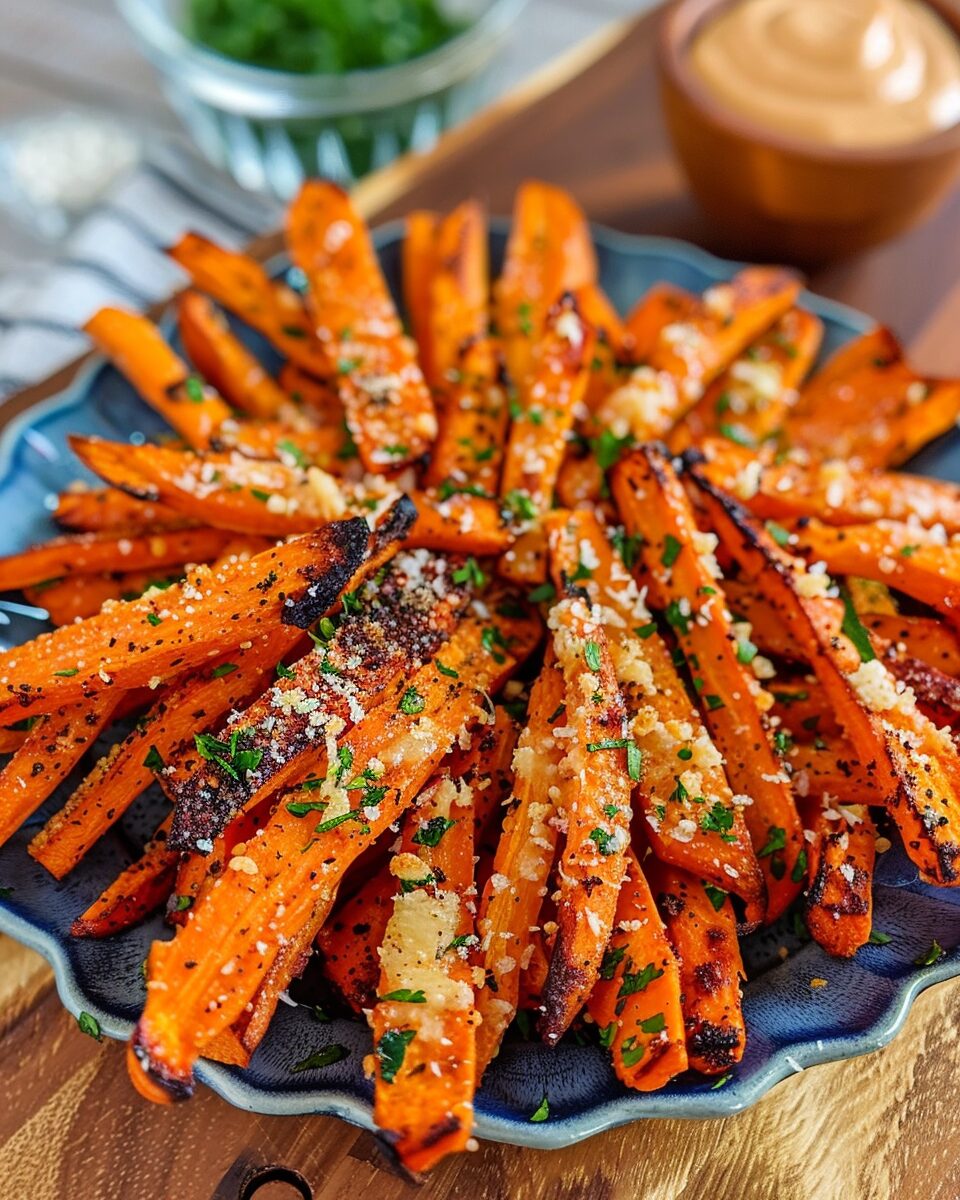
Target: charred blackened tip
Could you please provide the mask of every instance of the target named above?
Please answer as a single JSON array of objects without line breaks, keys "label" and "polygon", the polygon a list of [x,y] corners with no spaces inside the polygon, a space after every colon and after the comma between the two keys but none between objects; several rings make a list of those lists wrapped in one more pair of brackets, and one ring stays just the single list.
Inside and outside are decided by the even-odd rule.
[{"label": "charred blackened tip", "polygon": [[402,494],[390,507],[373,532],[373,541],[372,554],[376,555],[384,550],[393,542],[405,539],[409,534],[418,516],[416,505],[408,494]]},{"label": "charred blackened tip", "polygon": [[133,1085],[144,1098],[152,1102],[167,1105],[184,1101],[192,1097],[195,1086],[192,1074],[187,1077],[174,1076],[154,1062],[144,1042],[142,1031],[138,1025],[127,1046],[127,1067]]},{"label": "charred blackened tip", "polygon": [[706,455],[703,450],[697,447],[688,447],[680,456],[684,469],[690,470],[698,466],[707,464],[708,460]]},{"label": "charred blackened tip", "polygon": [[370,535],[366,520],[360,516],[332,522],[311,536],[317,539],[319,550],[324,549],[330,557],[325,561],[321,559],[307,567],[301,568],[299,573],[308,580],[308,585],[298,597],[289,597],[281,612],[281,623],[306,629],[333,607],[344,588],[368,555]]}]

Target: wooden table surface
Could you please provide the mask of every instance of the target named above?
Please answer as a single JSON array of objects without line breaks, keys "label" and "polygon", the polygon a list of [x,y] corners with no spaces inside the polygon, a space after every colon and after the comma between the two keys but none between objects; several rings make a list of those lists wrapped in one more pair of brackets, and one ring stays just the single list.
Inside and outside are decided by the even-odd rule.
[{"label": "wooden table surface", "polygon": [[[548,1154],[491,1144],[442,1165],[419,1191],[390,1172],[379,1158],[374,1139],[328,1118],[266,1118],[234,1110],[208,1092],[175,1109],[154,1109],[128,1087],[121,1047],[91,1042],[60,1007],[47,969],[35,955],[5,940],[0,943],[0,1096],[0,1178],[8,1195],[36,1200],[237,1200],[250,1173],[277,1162],[301,1174],[302,1189],[277,1181],[257,1191],[258,1200],[343,1200],[607,1200],[960,1200],[960,982],[942,985],[920,996],[901,1034],[887,1049],[866,1058],[820,1067],[788,1079],[749,1112],[715,1122],[650,1121],[606,1133],[584,1144]],[[687,196],[662,130],[651,67],[651,18],[582,48],[571,59],[454,135],[428,158],[396,165],[361,185],[358,200],[372,217],[398,215],[413,205],[450,206],[469,192],[481,196],[494,211],[507,211],[516,182],[532,173],[571,187],[594,219],[628,230],[672,234],[723,248]],[[955,193],[926,225],[893,244],[812,275],[813,288],[866,309],[899,330],[929,370],[960,371],[960,224],[960,194]],[[32,390],[21,403],[33,402],[49,388]]]}]

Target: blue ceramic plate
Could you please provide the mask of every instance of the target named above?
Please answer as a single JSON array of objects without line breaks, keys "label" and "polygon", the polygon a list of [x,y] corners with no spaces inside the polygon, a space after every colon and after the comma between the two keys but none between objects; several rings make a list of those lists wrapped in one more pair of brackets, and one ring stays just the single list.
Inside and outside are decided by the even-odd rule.
[{"label": "blue ceramic plate", "polygon": [[[599,1047],[564,1044],[554,1050],[509,1039],[489,1072],[477,1101],[478,1136],[542,1148],[563,1146],[623,1122],[649,1117],[719,1117],[744,1109],[787,1075],[816,1064],[873,1051],[888,1042],[901,1027],[915,994],[931,984],[960,974],[960,893],[920,885],[916,871],[897,847],[879,858],[875,892],[875,928],[890,935],[890,944],[865,946],[852,963],[831,960],[814,943],[801,944],[785,924],[748,938],[743,949],[749,975],[744,1001],[749,1036],[745,1059],[722,1089],[692,1074],[651,1095],[632,1094],[619,1084]],[[0,929],[39,951],[53,965],[62,1002],[74,1013],[90,1011],[110,1037],[127,1038],[145,997],[140,968],[151,939],[169,935],[159,919],[103,943],[69,938],[70,923],[137,852],[164,808],[161,797],[147,794],[66,882],[57,884],[25,854],[31,833],[65,800],[64,788],[0,853]],[[53,532],[47,509],[54,492],[84,473],[65,445],[70,431],[136,441],[160,431],[161,424],[114,369],[94,363],[69,390],[25,414],[0,441],[0,553],[10,553]],[[360,1068],[370,1040],[365,1025],[345,1020],[321,1024],[307,1007],[283,1006],[247,1071],[203,1063],[199,1078],[235,1106],[267,1114],[335,1114],[370,1129],[372,1091]],[[698,292],[736,267],[681,242],[596,231],[602,285],[623,312],[655,281],[666,280]],[[870,320],[827,300],[806,294],[802,302],[826,321],[825,354],[868,327]],[[41,629],[36,611],[0,600],[0,645],[18,644]],[[927,450],[922,467],[931,474],[956,478],[960,452],[955,435]],[[334,1040],[350,1048],[349,1058],[329,1068],[291,1073],[291,1067]],[[391,286],[398,285],[401,232],[396,225],[380,230],[377,243]],[[949,953],[935,966],[917,969],[913,960],[928,950],[934,937]],[[550,1103],[550,1120],[534,1125],[528,1120],[546,1094]],[[497,224],[491,239],[494,262],[502,256],[506,226]],[[271,356],[259,339],[245,330],[242,335],[269,361]],[[829,981],[825,988],[811,989],[815,976]]]}]

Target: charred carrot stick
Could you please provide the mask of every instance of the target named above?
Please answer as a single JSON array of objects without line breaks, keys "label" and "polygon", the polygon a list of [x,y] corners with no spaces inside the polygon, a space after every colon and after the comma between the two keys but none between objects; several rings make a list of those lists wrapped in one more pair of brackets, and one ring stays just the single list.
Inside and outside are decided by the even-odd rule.
[{"label": "charred carrot stick", "polygon": [[434,407],[409,340],[404,337],[368,232],[347,194],[333,184],[316,181],[305,184],[289,209],[287,235],[292,256],[311,284],[308,301],[317,335],[329,360],[336,365],[338,389],[345,408],[347,421],[365,468],[379,475],[418,460],[428,449],[438,431]]},{"label": "charred carrot stick", "polygon": [[498,1051],[503,1035],[518,1011],[521,974],[531,954],[532,932],[537,926],[556,852],[556,804],[552,796],[562,752],[559,740],[553,737],[553,728],[564,719],[565,697],[563,678],[554,658],[549,655],[531,693],[528,719],[514,758],[514,792],[498,844],[491,877],[483,890],[477,922],[483,956],[485,982],[476,999],[482,1021],[477,1032],[477,1063],[480,1076]]},{"label": "charred carrot stick", "polygon": [[639,1091],[655,1091],[687,1067],[687,1050],[681,995],[680,967],[635,853],[627,851],[627,872],[618,902],[615,928],[605,951],[598,979],[588,1002],[588,1011],[598,1027],[601,1044],[609,1049],[616,1074],[625,1085]]},{"label": "charred carrot stick", "polygon": [[737,504],[693,468],[693,473],[714,525],[726,545],[782,617],[813,670],[860,760],[873,766],[878,787],[901,832],[907,853],[926,880],[946,886],[960,884],[960,759],[952,739],[918,710],[913,692],[897,681],[878,657],[853,607],[823,596],[828,577],[811,575]]},{"label": "charred carrot stick", "polygon": [[872,924],[872,896],[876,833],[866,805],[849,805],[840,812],[828,803],[818,806],[813,824],[814,840],[808,845],[810,884],[807,897],[806,920],[810,934],[827,952],[836,957],[851,957],[869,940]]},{"label": "charred carrot stick", "polygon": [[502,375],[498,351],[490,339],[482,338],[467,346],[459,360],[456,380],[446,383],[446,394],[439,413],[439,431],[424,478],[425,485],[437,488],[439,495],[463,493],[492,496],[498,494],[506,433],[509,416],[505,384]]},{"label": "charred carrot stick", "polygon": [[156,503],[146,503],[115,488],[85,488],[81,490],[69,489],[60,493],[52,518],[63,528],[72,532],[102,532],[122,530],[126,533],[139,532],[159,532],[164,528],[181,528],[185,522],[181,515]]},{"label": "charred carrot stick", "polygon": [[226,250],[196,233],[187,233],[167,253],[187,272],[196,287],[209,295],[226,309],[266,336],[283,355],[312,375],[322,379],[333,375],[334,369],[323,348],[313,335],[301,298],[289,288],[270,279],[261,264],[244,254]]},{"label": "charred carrot stick", "polygon": [[56,538],[22,552],[0,559],[0,591],[30,587],[47,581],[75,575],[94,574],[118,568],[162,574],[164,568],[190,563],[204,563],[215,559],[231,539],[229,533],[211,528],[166,529],[154,534],[136,534],[128,536],[111,532],[70,535]]},{"label": "charred carrot stick", "polygon": [[75,625],[63,627],[0,655],[0,709],[50,707],[113,689],[117,691],[145,685],[171,671],[182,672],[279,622],[305,628],[331,608],[356,573],[377,570],[412,524],[412,505],[401,501],[372,535],[363,519],[332,523],[321,530],[215,571],[198,566],[185,583],[108,610]]},{"label": "charred carrot stick", "polygon": [[[716,886],[733,892],[744,901],[743,927],[748,930],[759,924],[767,907],[763,875],[753,849],[740,805],[735,799],[722,768],[722,760],[681,678],[633,579],[596,516],[588,511],[552,514],[548,521],[553,574],[575,580],[602,612],[630,720],[630,734],[642,753],[642,778],[636,796],[644,816],[647,837],[659,857],[696,872]],[[629,543],[617,538],[626,551]]]},{"label": "charred carrot stick", "polygon": [[26,819],[34,813],[70,773],[113,717],[120,696],[106,695],[67,703],[40,719],[28,732],[22,743],[0,772],[0,844],[5,843]]},{"label": "charred carrot stick", "polygon": [[597,263],[589,226],[583,213],[569,195],[560,189],[538,181],[528,181],[518,189],[515,200],[512,225],[502,272],[494,290],[497,326],[503,342],[509,376],[518,387],[523,386],[532,364],[533,350],[544,329],[549,311],[562,295],[597,281]]},{"label": "charred carrot stick", "polygon": [[341,473],[346,467],[348,457],[356,456],[342,423],[330,426],[316,426],[308,419],[285,421],[257,421],[236,419],[225,422],[220,426],[212,443],[213,450],[224,452],[231,451],[251,459],[270,461],[277,460],[288,465],[315,466],[333,473]]},{"label": "charred carrot stick", "polygon": [[[334,386],[329,382],[318,379],[294,363],[288,362],[281,368],[278,378],[281,387],[289,397],[291,403],[303,410],[304,414],[321,426],[345,427],[345,418],[342,404]],[[345,438],[344,445],[340,452],[341,458],[356,457],[355,447],[349,446],[349,440]]]},{"label": "charred carrot stick", "polygon": [[559,871],[558,928],[545,993],[541,1029],[544,1040],[554,1045],[567,1029],[593,989],[612,926],[625,867],[625,852],[630,843],[631,791],[640,774],[640,751],[626,734],[626,709],[600,614],[582,596],[575,593],[555,603],[550,614],[554,650],[564,678],[567,728],[574,732],[567,741],[558,803],[567,826]]},{"label": "charred carrot stick", "polygon": [[838,459],[857,469],[900,465],[933,438],[951,428],[960,412],[960,381],[922,377],[908,365],[898,342],[887,330],[877,329],[840,350],[832,361],[808,383],[785,425],[784,438],[786,445],[803,450],[815,459],[825,457]]},{"label": "charred carrot stick", "polygon": [[721,891],[679,869],[647,857],[643,867],[680,964],[681,998],[686,1034],[689,1066],[707,1075],[722,1074],[742,1059],[747,1033],[742,1010],[740,982],[746,978],[737,939],[735,915],[728,897]]},{"label": "charred carrot stick", "polygon": [[277,383],[264,369],[259,361],[231,331],[227,322],[206,296],[194,291],[186,291],[181,295],[178,305],[178,323],[185,351],[199,372],[231,406],[255,418],[269,419],[280,415],[288,405],[288,399]]},{"label": "charred carrot stick", "polygon": [[[55,813],[28,846],[29,854],[59,880],[72,870],[149,785],[181,744],[204,734],[220,715],[239,706],[251,694],[261,690],[278,662],[298,637],[298,630],[280,626],[255,640],[248,649],[231,652],[231,661],[220,661],[157,701],[126,739],[100,760],[59,812]],[[243,730],[234,730],[238,735],[230,740],[224,753],[234,774],[245,768],[233,765],[252,761]]]},{"label": "charred carrot stick", "polygon": [[741,446],[757,447],[775,436],[798,394],[797,390],[815,362],[822,339],[823,325],[819,318],[799,308],[792,308],[724,371],[707,389],[699,400],[669,435],[670,452],[677,454],[709,437],[719,436]]},{"label": "charred carrot stick", "polygon": [[697,313],[700,301],[698,296],[669,283],[659,283],[652,286],[628,314],[624,322],[624,334],[625,346],[631,362],[640,365],[648,362],[656,347],[663,329],[670,324],[689,320]]},{"label": "charred carrot stick", "polygon": [[148,404],[158,412],[185,441],[197,448],[207,447],[220,426],[231,416],[229,407],[214,390],[190,373],[186,365],[173,351],[154,324],[145,317],[115,308],[103,308],[87,321],[84,330],[101,350],[125,376]]},{"label": "charred carrot stick", "polygon": [[[262,834],[245,847],[245,854],[233,858],[220,882],[193,907],[192,920],[178,930],[173,942],[154,944],[148,966],[149,982],[167,983],[167,988],[148,987],[147,1004],[132,1042],[131,1067],[137,1087],[154,1100],[191,1092],[193,1064],[215,1037],[239,1018],[278,956],[281,938],[295,937],[306,925],[318,929],[329,911],[345,869],[408,808],[462,728],[476,721],[481,711],[477,689],[493,690],[540,639],[539,623],[530,617],[499,617],[496,635],[484,633],[491,626],[475,618],[466,618],[445,648],[442,671],[433,663],[395,687],[384,714],[375,713],[348,732],[338,746],[330,794],[318,801],[316,792],[298,792],[280,806]],[[319,802],[326,806],[324,820],[304,819]],[[351,805],[354,790],[340,785],[359,779],[358,808]],[[411,687],[423,704],[400,703]]]},{"label": "charred carrot stick", "polygon": [[234,728],[244,728],[245,746],[257,760],[241,774],[227,772],[216,760],[203,762],[176,787],[176,815],[170,841],[180,849],[206,848],[235,815],[286,784],[306,779],[326,752],[325,741],[317,734],[320,727],[342,731],[384,702],[394,684],[419,669],[433,653],[439,654],[465,609],[469,592],[448,577],[448,563],[401,552],[387,567],[381,581],[367,584],[352,594],[348,612],[324,629],[313,652],[302,657],[277,680],[275,685],[242,710],[241,715],[217,730],[218,740],[229,743]]},{"label": "charred carrot stick", "polygon": [[476,1026],[470,947],[474,942],[474,857],[472,789],[442,778],[429,786],[405,819],[401,851],[391,859],[390,871],[399,887],[381,947],[380,993],[369,1020],[374,1034],[374,1116],[403,1163],[412,1171],[425,1171],[448,1153],[464,1148],[473,1125],[473,1098],[476,1086]]},{"label": "charred carrot stick", "polygon": [[891,585],[938,610],[956,627],[960,621],[960,548],[944,544],[937,535],[904,523],[885,521],[835,528],[811,519],[797,534],[796,548],[811,560],[825,562],[829,571],[872,578]]},{"label": "charred carrot stick", "polygon": [[376,1001],[380,975],[379,949],[393,910],[393,897],[399,885],[385,868],[370,878],[357,893],[346,902],[321,929],[317,941],[322,960],[324,973],[348,1005],[358,1014],[365,1009],[372,1009]]},{"label": "charred carrot stick", "polygon": [[179,855],[166,846],[166,835],[169,824],[169,817],[159,828],[144,848],[142,854],[113,880],[96,901],[75,919],[71,927],[73,937],[104,938],[133,927],[165,903],[173,886]]},{"label": "charred carrot stick", "polygon": [[28,602],[47,611],[49,620],[57,627],[97,614],[108,600],[136,599],[152,586],[163,589],[184,577],[188,564],[169,566],[158,571],[143,571],[120,574],[102,574],[80,575],[47,582],[22,589]]},{"label": "charred carrot stick", "polygon": [[757,658],[754,644],[738,638],[726,607],[722,578],[714,554],[717,538],[699,531],[691,504],[666,454],[646,444],[614,468],[613,491],[628,532],[640,538],[640,553],[654,604],[665,612],[693,672],[696,688],[704,698],[704,716],[734,792],[753,801],[744,807],[744,817],[764,874],[767,892],[766,922],[772,922],[786,910],[802,889],[804,874],[799,856],[803,846],[803,832],[787,772],[764,714],[770,702],[750,664]]},{"label": "charred carrot stick", "polygon": [[432,347],[429,330],[432,317],[431,284],[437,265],[437,235],[441,219],[439,214],[424,210],[415,210],[406,217],[402,250],[401,269],[404,306],[409,327],[416,343],[421,369],[428,384],[434,385],[435,375],[430,355]]}]

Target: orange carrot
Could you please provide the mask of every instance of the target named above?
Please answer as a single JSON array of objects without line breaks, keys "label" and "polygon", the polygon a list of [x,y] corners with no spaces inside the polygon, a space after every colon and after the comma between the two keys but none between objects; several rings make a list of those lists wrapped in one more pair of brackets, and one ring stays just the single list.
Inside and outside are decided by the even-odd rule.
[{"label": "orange carrot", "polygon": [[432,318],[431,287],[437,263],[437,234],[440,222],[439,214],[424,210],[415,210],[406,216],[401,268],[404,306],[410,330],[416,342],[421,369],[427,382],[434,386],[436,378],[431,358],[430,322]]},{"label": "orange carrot", "polygon": [[170,565],[160,570],[110,574],[77,575],[23,588],[24,595],[28,602],[47,611],[49,620],[56,626],[67,625],[98,613],[106,602],[138,598],[152,586],[162,590],[184,577],[187,567],[186,563]]},{"label": "orange carrot", "polygon": [[832,956],[851,957],[869,940],[872,926],[872,891],[876,833],[866,805],[850,805],[841,812],[825,804],[820,806],[813,823],[814,840],[809,844],[810,876],[806,913],[806,923],[812,937]]},{"label": "orange carrot", "polygon": [[164,528],[181,528],[185,522],[181,515],[156,503],[145,503],[114,488],[85,488],[81,489],[69,489],[59,494],[57,506],[51,515],[57,524],[71,532],[96,532],[121,530],[128,534],[134,532],[159,532]]},{"label": "orange carrot", "polygon": [[75,919],[71,927],[71,934],[76,937],[103,938],[126,930],[137,924],[166,902],[173,884],[179,855],[166,847],[166,834],[169,824],[169,817],[145,846],[142,854],[112,881],[97,900]]}]

